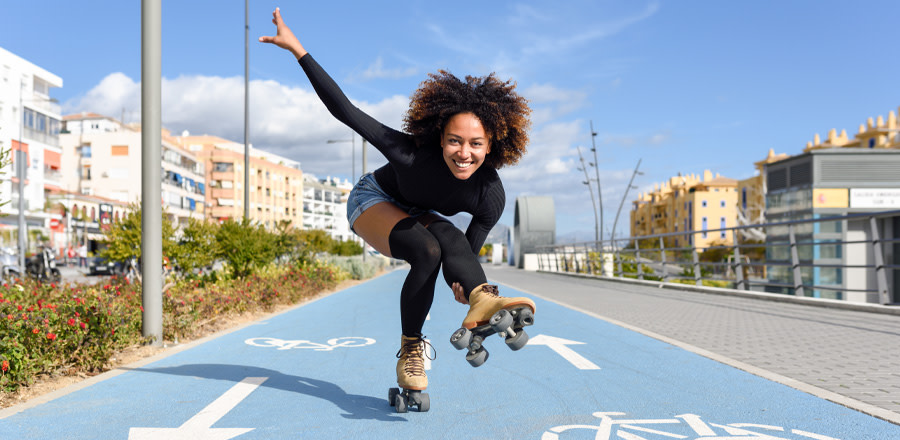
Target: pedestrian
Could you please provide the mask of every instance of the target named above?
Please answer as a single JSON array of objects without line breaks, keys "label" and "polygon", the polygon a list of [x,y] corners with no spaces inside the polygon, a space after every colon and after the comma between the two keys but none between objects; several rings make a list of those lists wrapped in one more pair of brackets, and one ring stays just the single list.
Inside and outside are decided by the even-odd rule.
[{"label": "pedestrian", "polygon": [[87,267],[87,248],[86,244],[81,244],[78,249],[79,265],[79,267]]},{"label": "pedestrian", "polygon": [[[388,164],[361,177],[349,195],[347,211],[351,229],[382,254],[407,261],[411,267],[400,292],[401,340],[397,366],[397,383],[406,390],[420,391],[428,387],[423,358],[428,355],[422,329],[432,304],[438,271],[443,267],[444,278],[458,302],[469,305],[469,311],[463,321],[463,328],[485,325],[496,311],[520,306],[534,310],[534,302],[527,298],[506,298],[499,296],[496,286],[489,286],[477,256],[489,232],[498,221],[504,209],[506,197],[497,169],[517,162],[525,152],[530,111],[527,100],[516,93],[514,82],[498,80],[494,74],[480,77],[468,76],[463,80],[443,70],[430,75],[412,95],[410,106],[404,118],[404,132],[385,126],[353,105],[334,81],[312,57],[285,23],[277,9],[272,13],[277,35],[260,37],[259,42],[271,43],[291,52],[298,61],[319,97],[334,117],[358,133],[387,158]],[[472,214],[472,220],[464,234],[445,218],[461,212]]]},{"label": "pedestrian", "polygon": [[75,258],[75,251],[72,245],[70,244],[67,249],[66,261],[66,265],[67,267],[71,267]]}]

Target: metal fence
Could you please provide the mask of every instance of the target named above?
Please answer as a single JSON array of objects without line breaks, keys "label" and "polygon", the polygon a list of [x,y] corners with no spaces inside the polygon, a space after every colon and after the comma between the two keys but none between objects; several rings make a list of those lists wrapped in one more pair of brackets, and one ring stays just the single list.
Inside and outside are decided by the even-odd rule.
[{"label": "metal fence", "polygon": [[[716,229],[686,231],[592,242],[539,246],[536,251],[538,270],[641,279],[788,294],[802,296],[887,304],[899,302],[893,295],[900,279],[900,210],[817,218]],[[707,233],[723,239],[698,247],[698,236],[707,237]],[[765,240],[751,240],[744,237],[752,235],[765,236]]]}]

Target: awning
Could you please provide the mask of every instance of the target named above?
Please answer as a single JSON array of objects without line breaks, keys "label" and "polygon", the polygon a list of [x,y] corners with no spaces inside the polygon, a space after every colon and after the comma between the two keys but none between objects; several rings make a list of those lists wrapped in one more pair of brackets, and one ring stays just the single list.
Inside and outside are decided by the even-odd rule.
[{"label": "awning", "polygon": [[191,211],[195,211],[196,209],[196,201],[193,199],[188,198],[189,206],[189,207]]},{"label": "awning", "polygon": [[176,183],[181,184],[183,180],[181,175],[177,173],[173,173],[174,178],[176,182]]},{"label": "awning", "polygon": [[200,194],[205,195],[205,185],[202,183],[197,182],[199,183],[197,183],[199,190]]},{"label": "awning", "polygon": [[61,154],[56,152],[44,149],[44,161],[45,167],[49,167],[55,169],[61,169]]},{"label": "awning", "polygon": [[[16,140],[12,140],[12,151],[23,151],[26,155],[26,162],[30,163],[30,158],[28,157],[29,153],[29,145],[25,143],[21,143]],[[14,164],[15,162],[15,154],[13,154],[11,159]]]}]

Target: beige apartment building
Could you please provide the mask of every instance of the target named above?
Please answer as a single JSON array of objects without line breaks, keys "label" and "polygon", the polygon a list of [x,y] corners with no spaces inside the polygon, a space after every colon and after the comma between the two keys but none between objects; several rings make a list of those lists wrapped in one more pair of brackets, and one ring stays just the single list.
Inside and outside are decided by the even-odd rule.
[{"label": "beige apartment building", "polygon": [[694,246],[702,248],[718,243],[732,244],[733,238],[729,232],[703,232],[708,230],[732,227],[736,225],[738,196],[736,180],[723,177],[706,170],[702,177],[693,174],[673,177],[661,185],[657,184],[652,192],[639,194],[638,199],[632,202],[633,207],[630,213],[631,227],[631,236],[640,236],[679,232],[689,232],[696,231],[696,233],[666,238],[666,247],[683,247]]},{"label": "beige apartment building", "polygon": [[[303,220],[303,174],[300,168],[301,163],[273,154],[250,147],[249,194],[249,218],[271,228],[281,221],[289,221],[294,227],[302,228]],[[205,178],[209,187],[206,193],[207,217],[221,221],[228,219],[241,219],[244,215],[244,145],[210,135],[194,136],[186,135],[177,138],[177,143],[196,156],[207,165]]]},{"label": "beige apartment building", "polygon": [[[142,169],[141,151],[142,139],[140,126],[136,124],[124,124],[112,118],[92,113],[81,113],[63,117],[64,128],[60,135],[60,143],[62,147],[63,190],[80,194],[97,196],[125,203],[135,203],[141,201]],[[205,194],[205,164],[194,153],[184,150],[167,131],[163,130],[161,140],[161,202],[166,213],[177,225],[183,224],[190,218],[203,218],[206,211]]]}]

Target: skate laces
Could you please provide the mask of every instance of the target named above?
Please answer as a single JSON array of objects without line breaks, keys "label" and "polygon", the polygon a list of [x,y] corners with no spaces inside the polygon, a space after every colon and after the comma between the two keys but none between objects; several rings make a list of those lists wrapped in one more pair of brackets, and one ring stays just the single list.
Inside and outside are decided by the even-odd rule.
[{"label": "skate laces", "polygon": [[[424,358],[431,360],[436,359],[436,351],[432,345],[423,336],[405,341],[396,355],[397,359],[406,357],[403,368],[405,373],[409,375],[416,376],[425,375],[424,362]],[[427,347],[431,347],[432,356],[428,355]]]},{"label": "skate laces", "polygon": [[496,297],[498,298],[500,297],[499,292],[499,290],[498,286],[494,285],[485,285],[482,289],[482,291],[492,297]]}]

